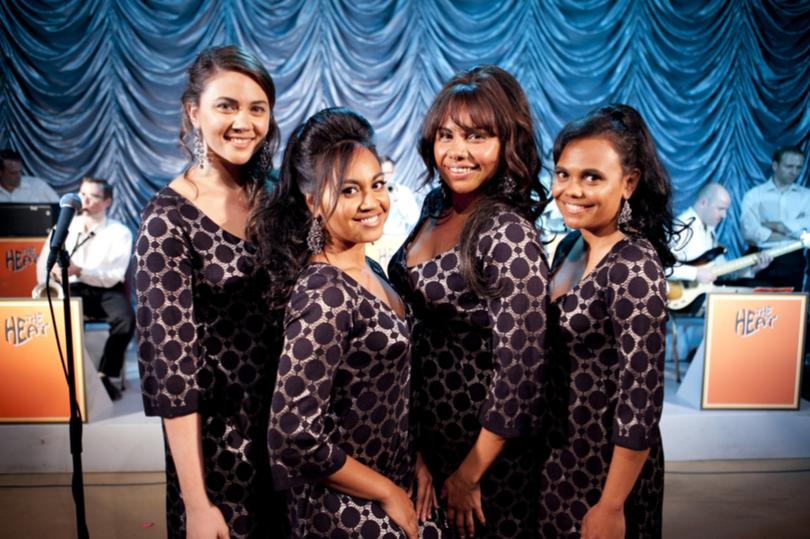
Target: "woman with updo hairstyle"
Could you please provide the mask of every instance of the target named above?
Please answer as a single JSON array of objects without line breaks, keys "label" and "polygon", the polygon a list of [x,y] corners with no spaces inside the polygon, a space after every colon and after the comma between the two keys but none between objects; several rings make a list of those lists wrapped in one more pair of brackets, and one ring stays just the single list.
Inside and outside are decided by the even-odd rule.
[{"label": "woman with updo hairstyle", "polygon": [[547,265],[535,224],[548,198],[539,180],[540,158],[530,108],[522,88],[512,75],[497,66],[483,65],[457,74],[438,92],[423,122],[419,150],[427,169],[426,184],[438,177],[441,185],[426,196],[420,221],[388,265],[393,284],[415,311],[414,348],[415,426],[420,459],[417,510],[421,512],[435,485],[443,498],[449,524],[463,537],[535,537],[537,477],[542,448],[536,437],[541,409],[539,384],[545,359],[547,292]]},{"label": "woman with updo hairstyle", "polygon": [[276,93],[271,77],[256,57],[234,45],[203,50],[189,69],[187,86],[182,96],[181,142],[192,158],[185,171],[154,195],[144,210],[136,244],[137,330],[139,365],[145,413],[162,418],[165,438],[168,536],[174,538],[268,537],[285,528],[284,501],[272,488],[265,438],[278,354],[277,333],[261,293],[269,286],[257,261],[250,214],[267,200],[266,180],[279,135],[272,111]]},{"label": "woman with updo hairstyle", "polygon": [[262,262],[272,271],[273,279],[267,299],[274,310],[284,310],[283,341],[267,436],[274,486],[287,491],[292,537],[439,538],[434,522],[419,523],[409,492],[414,478],[414,457],[410,432],[410,315],[378,265],[365,257],[366,244],[380,239],[389,209],[388,193],[368,121],[350,110],[330,107],[314,115],[294,131],[285,149],[279,183],[269,203],[257,217]]},{"label": "woman with updo hairstyle", "polygon": [[554,345],[547,387],[553,423],[549,437],[551,452],[541,476],[540,533],[545,537],[576,538],[649,538],[661,536],[664,471],[664,459],[659,429],[664,387],[663,367],[667,313],[664,270],[676,261],[669,248],[672,233],[671,186],[648,129],[638,111],[626,105],[611,105],[596,110],[563,128],[554,144],[555,173],[551,191],[568,228],[576,229],[559,244],[552,267],[550,340]]}]

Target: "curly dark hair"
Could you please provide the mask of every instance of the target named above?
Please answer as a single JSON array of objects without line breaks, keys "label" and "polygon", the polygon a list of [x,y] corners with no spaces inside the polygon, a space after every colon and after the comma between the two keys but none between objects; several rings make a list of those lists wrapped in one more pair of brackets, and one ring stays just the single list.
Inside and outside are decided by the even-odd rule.
[{"label": "curly dark hair", "polygon": [[[198,106],[200,98],[209,80],[218,73],[231,71],[240,73],[254,80],[266,94],[271,114],[265,140],[269,141],[271,153],[275,154],[279,141],[279,131],[275,118],[272,113],[276,99],[274,82],[268,72],[258,58],[249,52],[235,45],[208,48],[199,53],[188,70],[187,84],[181,97],[181,126],[179,134],[179,141],[189,158],[193,159],[191,144],[193,128],[187,109],[189,105]],[[258,144],[258,149],[245,166],[248,173],[243,176],[244,186],[252,213],[265,204],[269,194],[268,185],[269,175],[272,170],[272,162],[263,163],[260,157],[262,144]],[[247,232],[250,238],[255,237],[255,231],[249,225]],[[185,178],[190,167],[184,173]]]},{"label": "curly dark hair", "polygon": [[557,136],[553,149],[553,159],[557,162],[566,146],[573,140],[604,135],[611,143],[621,158],[624,172],[638,170],[640,175],[636,189],[626,203],[630,204],[632,217],[624,232],[642,236],[651,242],[664,268],[673,266],[677,260],[670,250],[670,242],[674,232],[674,221],[671,205],[672,192],[670,178],[659,158],[654,141],[645,122],[639,112],[631,106],[623,104],[611,104],[592,111],[583,118],[567,124]]},{"label": "curly dark hair", "polygon": [[[291,290],[300,272],[312,254],[307,246],[307,234],[315,219],[307,204],[307,197],[320,202],[328,187],[332,193],[339,193],[355,151],[359,148],[369,149],[379,160],[373,141],[373,129],[367,120],[357,113],[345,108],[327,108],[315,114],[295,129],[287,143],[282,162],[278,184],[267,202],[251,216],[251,227],[255,229],[259,260],[271,276],[271,284],[266,294],[272,310],[283,311],[288,301]],[[338,199],[334,199],[329,214],[335,209]]]},{"label": "curly dark hair", "polygon": [[[495,65],[480,65],[459,73],[446,83],[436,96],[423,122],[418,148],[426,167],[423,185],[430,185],[437,175],[438,169],[434,154],[434,145],[438,131],[449,118],[465,129],[482,131],[498,138],[501,147],[496,171],[482,186],[482,197],[476,204],[461,232],[460,249],[460,271],[466,282],[479,296],[492,297],[498,295],[500,288],[487,282],[476,262],[476,248],[481,229],[492,216],[504,210],[515,211],[534,224],[541,214],[548,201],[548,193],[538,178],[541,170],[540,144],[535,135],[533,119],[528,101],[519,83],[510,73]],[[426,209],[431,217],[438,218],[449,209],[452,194],[446,183],[441,181],[442,196],[427,196]],[[462,122],[462,114],[468,115],[470,126]],[[514,189],[504,188],[507,183],[513,183]]]}]

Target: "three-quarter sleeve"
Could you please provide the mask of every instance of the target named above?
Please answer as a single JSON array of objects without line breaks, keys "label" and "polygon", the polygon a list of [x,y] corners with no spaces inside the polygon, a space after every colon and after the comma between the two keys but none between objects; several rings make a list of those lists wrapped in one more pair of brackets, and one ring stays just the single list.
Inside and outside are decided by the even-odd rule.
[{"label": "three-quarter sleeve", "polygon": [[662,411],[664,386],[663,368],[667,314],[665,281],[660,263],[651,246],[641,246],[631,243],[622,248],[608,271],[608,287],[606,291],[608,311],[615,337],[619,371],[617,394],[618,398],[614,412],[612,441],[615,445],[634,450],[648,449],[658,438],[658,425]]},{"label": "three-quarter sleeve", "polygon": [[336,442],[338,428],[331,405],[332,386],[343,357],[347,352],[352,323],[353,303],[347,291],[337,283],[335,269],[319,265],[316,271],[303,274],[294,288],[287,309],[284,326],[284,340],[271,407],[268,442],[274,488],[282,490],[327,477],[345,465],[346,454]]},{"label": "three-quarter sleeve", "polygon": [[193,254],[190,240],[184,232],[183,221],[177,210],[153,204],[145,210],[136,245],[137,333],[138,355],[145,414],[170,418],[189,414],[199,410],[203,396],[213,383],[213,372],[206,367],[200,348],[193,299],[194,276],[193,271]]},{"label": "three-quarter sleeve", "polygon": [[482,234],[478,247],[483,263],[484,275],[489,283],[497,283],[501,290],[497,297],[486,300],[488,314],[492,328],[492,355],[493,373],[487,395],[479,410],[479,419],[483,427],[500,436],[507,438],[528,435],[538,425],[541,404],[540,377],[546,361],[546,322],[548,307],[548,267],[539,239],[539,233],[530,223],[513,213],[504,213],[495,217],[492,227]]}]

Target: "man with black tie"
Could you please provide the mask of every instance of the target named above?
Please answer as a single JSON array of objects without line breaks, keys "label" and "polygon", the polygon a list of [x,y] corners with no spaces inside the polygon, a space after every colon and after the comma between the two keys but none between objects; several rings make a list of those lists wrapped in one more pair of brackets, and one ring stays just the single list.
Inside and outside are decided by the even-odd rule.
[{"label": "man with black tie", "polygon": [[[71,295],[83,297],[84,314],[100,319],[110,324],[110,333],[99,366],[99,375],[112,400],[118,400],[122,395],[109,378],[120,376],[126,349],[133,335],[135,327],[133,307],[125,292],[125,279],[132,251],[132,234],[125,225],[107,216],[113,197],[113,187],[103,178],[84,177],[81,183],[79,193],[82,203],[81,213],[72,221],[64,246],[71,258],[68,270]],[[46,263],[50,250],[48,239],[38,259],[37,270],[38,283],[44,283],[46,276]],[[60,268],[53,267],[51,280],[59,280]]]}]

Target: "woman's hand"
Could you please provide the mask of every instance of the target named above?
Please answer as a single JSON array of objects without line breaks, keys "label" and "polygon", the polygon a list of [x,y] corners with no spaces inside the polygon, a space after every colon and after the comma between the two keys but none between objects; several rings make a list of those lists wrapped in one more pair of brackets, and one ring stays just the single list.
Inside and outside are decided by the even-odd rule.
[{"label": "woman's hand", "polygon": [[391,483],[391,488],[388,494],[379,500],[382,508],[385,512],[405,533],[408,539],[418,539],[418,525],[416,512],[412,501],[407,493],[401,488]]},{"label": "woman's hand", "polygon": [[444,483],[441,496],[447,499],[447,509],[448,519],[451,525],[455,525],[461,537],[473,537],[475,533],[475,518],[483,525],[486,524],[481,502],[480,483],[474,482],[464,477],[457,469]]},{"label": "woman's hand", "polygon": [[214,504],[210,503],[199,507],[186,507],[186,525],[187,531],[186,535],[187,539],[229,539],[230,536],[228,527],[220,510]]},{"label": "woman's hand", "polygon": [[588,511],[583,519],[581,535],[582,539],[623,539],[625,536],[625,521],[623,508],[608,507],[597,503]]},{"label": "woman's hand", "polygon": [[424,521],[429,519],[433,509],[438,507],[438,500],[433,485],[432,476],[421,455],[421,453],[417,452],[416,459],[415,475],[416,483],[416,498],[415,507],[417,515],[420,521]]}]

